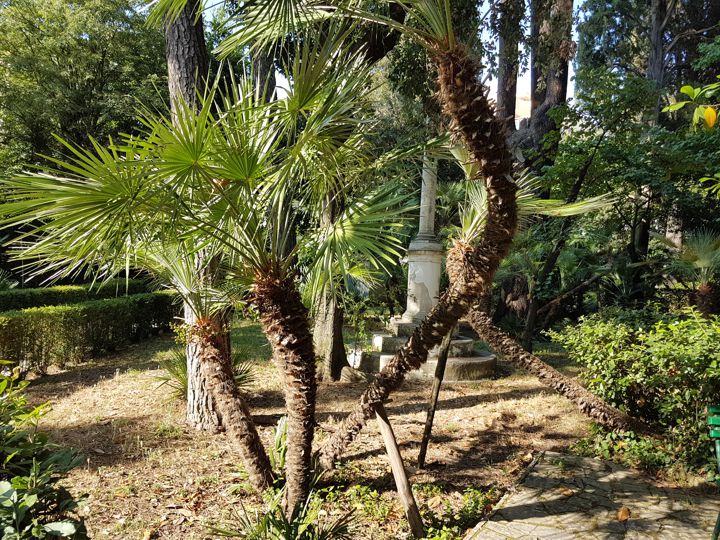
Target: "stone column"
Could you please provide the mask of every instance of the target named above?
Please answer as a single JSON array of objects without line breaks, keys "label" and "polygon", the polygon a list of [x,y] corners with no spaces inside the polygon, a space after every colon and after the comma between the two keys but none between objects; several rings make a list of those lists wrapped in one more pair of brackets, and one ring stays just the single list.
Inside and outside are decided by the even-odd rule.
[{"label": "stone column", "polygon": [[436,238],[434,228],[435,212],[437,193],[437,162],[426,154],[423,158],[422,183],[421,194],[419,231],[408,247],[408,276],[407,309],[400,319],[391,322],[391,330],[397,335],[408,335],[438,302],[443,252],[443,248]]}]

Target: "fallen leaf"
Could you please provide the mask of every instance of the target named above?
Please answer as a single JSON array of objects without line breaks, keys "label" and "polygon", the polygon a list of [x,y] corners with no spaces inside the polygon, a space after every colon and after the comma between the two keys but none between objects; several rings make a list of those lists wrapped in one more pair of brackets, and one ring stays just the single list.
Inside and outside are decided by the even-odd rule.
[{"label": "fallen leaf", "polygon": [[563,496],[569,497],[575,494],[574,490],[571,489],[566,487],[562,487],[560,491]]},{"label": "fallen leaf", "polygon": [[522,461],[526,463],[528,463],[532,461],[533,460],[533,456],[532,452],[529,452],[523,456],[522,457]]},{"label": "fallen leaf", "polygon": [[621,522],[625,522],[630,518],[631,514],[631,512],[629,508],[625,507],[621,507],[617,512],[617,520]]}]

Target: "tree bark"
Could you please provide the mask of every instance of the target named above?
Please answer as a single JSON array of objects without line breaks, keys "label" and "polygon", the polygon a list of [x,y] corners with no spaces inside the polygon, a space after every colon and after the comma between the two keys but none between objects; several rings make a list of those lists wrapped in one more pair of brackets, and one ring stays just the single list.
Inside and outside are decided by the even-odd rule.
[{"label": "tree bark", "polygon": [[339,381],[343,368],[350,367],[345,349],[343,331],[344,315],[342,307],[338,305],[335,299],[328,296],[319,302],[316,315],[313,336],[316,356],[322,363],[322,380]]},{"label": "tree bark", "polygon": [[315,356],[309,324],[309,315],[291,278],[274,279],[268,275],[256,280],[253,302],[259,311],[263,329],[273,349],[273,357],[284,377],[284,392],[288,417],[287,424],[286,484],[285,509],[288,515],[300,504],[305,503],[309,494],[312,471],[311,459],[315,420],[315,404],[317,390]]},{"label": "tree bark", "polygon": [[203,21],[198,0],[189,0],[176,19],[166,22],[165,29],[166,57],[168,68],[168,81],[170,94],[172,115],[176,115],[178,102],[183,101],[187,106],[197,107],[197,92],[204,90],[205,81],[209,71],[209,57],[204,34]]},{"label": "tree bark", "polygon": [[[177,105],[181,102],[197,107],[196,97],[199,87],[203,84],[209,68],[209,58],[205,41],[202,18],[198,11],[199,5],[191,0],[174,20],[167,22],[165,26],[166,59],[168,67],[168,81],[172,119],[175,123],[177,116]],[[221,423],[200,367],[199,346],[195,343],[188,343],[186,348],[187,360],[187,392],[186,419],[190,425],[197,429],[215,432],[221,431]],[[192,308],[186,303],[184,307],[185,324],[190,328],[195,327],[196,319]]]},{"label": "tree bark", "polygon": [[390,393],[401,385],[407,372],[418,367],[426,361],[429,349],[437,345],[471,306],[472,299],[479,297],[485,288],[489,286],[501,260],[507,255],[517,227],[516,185],[512,178],[512,162],[506,140],[504,123],[495,118],[494,111],[486,96],[486,90],[479,80],[480,67],[461,46],[449,51],[437,51],[433,58],[438,68],[439,96],[444,112],[451,119],[450,128],[454,138],[465,143],[473,160],[479,164],[480,173],[487,188],[488,215],[482,239],[475,247],[459,241],[448,251],[447,266],[451,286],[440,296],[438,303],[414,331],[408,341],[378,375],[361,397],[358,407],[348,415],[320,450],[320,463],[325,468],[331,468],[370,418],[374,417],[376,405],[385,401]]},{"label": "tree bark", "polygon": [[[186,421],[196,429],[216,433],[221,431],[221,420],[216,410],[210,390],[205,381],[205,377],[201,367],[202,363],[200,341],[191,339],[186,345],[187,381]],[[184,307],[184,320],[189,329],[196,327],[197,319],[191,307],[186,303]],[[225,352],[230,354],[229,350]]]},{"label": "tree bark", "polygon": [[507,0],[499,5],[498,36],[498,85],[496,102],[497,116],[505,121],[506,128],[510,131],[515,131],[515,119],[519,57],[519,44],[521,37],[521,24],[524,13],[525,4],[524,0]]},{"label": "tree bark", "polygon": [[205,322],[197,321],[193,327],[191,343],[196,349],[199,362],[198,366],[202,373],[204,381],[223,420],[228,436],[234,440],[238,449],[252,485],[261,492],[272,486],[274,479],[270,462],[255,426],[251,419],[249,408],[240,393],[235,382],[231,363],[227,360],[230,356],[229,343],[229,334],[220,322],[225,318],[221,314]]},{"label": "tree bark", "polygon": [[649,429],[646,425],[613,407],[573,380],[567,377],[524,349],[509,336],[493,325],[488,315],[481,312],[476,308],[469,313],[468,320],[478,335],[507,360],[524,369],[537,377],[544,384],[553,389],[577,405],[578,409],[584,414],[596,422],[612,430],[631,431],[638,433],[648,433]]}]

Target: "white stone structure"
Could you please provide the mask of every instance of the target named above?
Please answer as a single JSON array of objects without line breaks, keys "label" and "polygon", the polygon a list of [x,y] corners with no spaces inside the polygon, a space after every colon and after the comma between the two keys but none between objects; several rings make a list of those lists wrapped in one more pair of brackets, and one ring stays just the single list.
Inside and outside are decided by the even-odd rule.
[{"label": "white stone structure", "polygon": [[[376,371],[383,368],[394,356],[395,352],[406,342],[407,338],[438,302],[442,267],[443,247],[437,240],[434,230],[435,210],[437,195],[437,163],[425,154],[423,162],[419,231],[409,245],[407,258],[408,266],[408,285],[406,310],[402,316],[394,318],[389,324],[389,333],[377,333],[373,335],[372,347],[375,352],[371,354],[364,353],[352,355],[357,358],[359,368],[366,371]],[[494,373],[496,362],[494,355],[477,355],[474,351],[474,340],[457,335],[451,342],[446,371],[446,380],[459,382],[476,380],[490,376]],[[436,346],[429,353],[428,360],[419,371],[409,374],[410,378],[432,379],[439,351]]]}]

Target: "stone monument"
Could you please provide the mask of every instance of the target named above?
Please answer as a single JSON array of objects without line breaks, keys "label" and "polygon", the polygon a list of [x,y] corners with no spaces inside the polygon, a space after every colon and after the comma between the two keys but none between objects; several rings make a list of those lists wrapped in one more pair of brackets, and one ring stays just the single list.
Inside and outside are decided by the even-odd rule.
[{"label": "stone monument", "polygon": [[[377,371],[385,366],[438,301],[444,251],[435,234],[434,228],[437,193],[437,162],[425,154],[423,161],[419,229],[409,246],[407,254],[408,282],[406,310],[402,316],[391,319],[388,326],[388,332],[377,332],[373,334],[372,346],[373,352],[369,354],[363,353],[358,368],[365,371]],[[449,382],[472,381],[491,376],[495,370],[496,363],[495,354],[478,355],[474,350],[474,340],[457,334],[451,342],[444,379]],[[437,347],[430,351],[427,361],[420,370],[408,374],[408,378],[433,379],[439,351]]]}]

